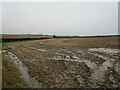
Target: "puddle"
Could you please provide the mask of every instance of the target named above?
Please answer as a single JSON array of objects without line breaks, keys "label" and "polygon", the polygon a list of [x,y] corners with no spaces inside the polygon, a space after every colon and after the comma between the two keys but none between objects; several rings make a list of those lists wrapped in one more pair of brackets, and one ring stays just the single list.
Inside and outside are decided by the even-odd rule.
[{"label": "puddle", "polygon": [[18,50],[19,53],[22,54],[24,54],[22,52]]},{"label": "puddle", "polygon": [[80,58],[74,55],[70,57],[73,59],[79,60]]},{"label": "puddle", "polygon": [[19,60],[17,56],[10,52],[8,52],[8,56],[12,59],[15,65],[16,65],[20,72],[22,76],[22,77],[28,85],[29,87],[36,88],[41,88],[40,84],[33,78],[31,77],[30,76],[28,72],[26,67],[24,66],[23,65],[21,61]]},{"label": "puddle", "polygon": [[97,83],[102,84],[100,83],[104,82],[105,75],[108,70],[108,67],[112,67],[112,63],[108,60],[102,64],[103,65],[98,68],[99,69],[94,70],[94,71],[91,76],[93,85],[94,87],[98,87],[100,85],[97,85]]},{"label": "puddle", "polygon": [[29,47],[27,48],[31,48],[31,49],[43,52],[49,52],[47,50],[41,49],[37,49],[33,47]]},{"label": "puddle", "polygon": [[36,49],[39,51],[44,52],[48,52],[46,50],[42,49]]},{"label": "puddle", "polygon": [[39,44],[41,45],[45,43],[46,42],[40,42]]},{"label": "puddle", "polygon": [[32,47],[28,47],[28,48],[35,49],[37,48]]},{"label": "puddle", "polygon": [[39,60],[33,59],[26,59],[23,61],[28,61],[28,62],[36,64],[36,62]]},{"label": "puddle", "polygon": [[120,50],[118,49],[105,48],[90,48],[89,51],[96,51],[105,53],[112,54],[110,53],[115,54],[120,53]]}]

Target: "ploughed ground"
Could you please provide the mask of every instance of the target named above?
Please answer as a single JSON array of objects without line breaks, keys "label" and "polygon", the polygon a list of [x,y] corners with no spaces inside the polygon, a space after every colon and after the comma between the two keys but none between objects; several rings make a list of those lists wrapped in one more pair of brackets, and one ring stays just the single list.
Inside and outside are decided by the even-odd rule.
[{"label": "ploughed ground", "polygon": [[42,40],[14,43],[8,44],[8,45],[4,51],[4,52],[9,59],[14,63],[19,70],[21,74],[22,77],[29,87],[36,88],[56,88],[54,87],[61,88],[98,88],[102,87],[107,88],[118,88],[120,84],[119,85],[120,79],[120,66],[118,57],[120,52],[119,50],[118,43],[118,37],[100,37],[98,38],[70,38]]}]

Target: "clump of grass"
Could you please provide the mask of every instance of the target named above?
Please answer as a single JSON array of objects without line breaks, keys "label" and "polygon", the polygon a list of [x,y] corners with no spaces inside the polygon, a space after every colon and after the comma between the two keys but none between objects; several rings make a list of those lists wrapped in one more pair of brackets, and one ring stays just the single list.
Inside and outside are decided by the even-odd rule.
[{"label": "clump of grass", "polygon": [[3,59],[2,64],[3,68],[2,66],[3,69],[2,72],[3,70],[2,75],[2,88],[28,88],[27,85],[23,80],[20,75],[20,73],[15,66],[12,61],[10,61],[7,57],[6,58],[3,54],[2,61]]}]

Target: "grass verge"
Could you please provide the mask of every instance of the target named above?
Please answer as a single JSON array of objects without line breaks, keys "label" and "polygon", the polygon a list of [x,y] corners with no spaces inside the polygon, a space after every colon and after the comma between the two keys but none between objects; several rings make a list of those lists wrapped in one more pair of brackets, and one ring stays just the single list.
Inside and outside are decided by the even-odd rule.
[{"label": "grass verge", "polygon": [[23,80],[22,79],[20,75],[20,73],[17,69],[13,63],[14,62],[11,62],[8,58],[3,55],[2,60],[3,60],[2,63],[3,68],[2,73],[2,88],[27,88],[27,86]]},{"label": "grass verge", "polygon": [[[21,76],[19,71],[10,59],[6,56],[5,57],[5,53],[3,53],[2,56],[2,86],[3,90],[5,88],[28,88],[27,84],[25,83]],[[2,43],[3,49],[4,51],[5,46],[9,43]]]}]

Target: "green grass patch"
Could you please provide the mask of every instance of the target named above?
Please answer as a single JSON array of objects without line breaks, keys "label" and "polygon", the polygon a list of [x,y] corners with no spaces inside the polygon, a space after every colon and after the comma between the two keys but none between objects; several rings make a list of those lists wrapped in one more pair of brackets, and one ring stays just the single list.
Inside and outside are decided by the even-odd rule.
[{"label": "green grass patch", "polygon": [[9,60],[6,56],[3,55],[2,60],[3,60],[2,63],[3,68],[2,73],[3,77],[2,75],[2,87],[5,88],[28,88],[26,84],[22,78],[21,79],[20,73],[16,67],[13,63],[13,62]]}]

